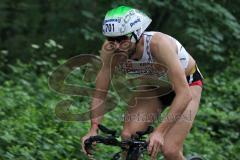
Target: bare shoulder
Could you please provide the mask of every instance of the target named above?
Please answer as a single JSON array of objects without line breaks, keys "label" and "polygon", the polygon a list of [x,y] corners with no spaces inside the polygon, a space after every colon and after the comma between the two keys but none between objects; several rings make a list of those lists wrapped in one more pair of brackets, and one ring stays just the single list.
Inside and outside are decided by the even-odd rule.
[{"label": "bare shoulder", "polygon": [[152,53],[154,57],[161,57],[161,59],[165,59],[166,56],[175,56],[172,54],[175,54],[176,50],[176,44],[172,41],[171,37],[166,34],[159,32],[157,32],[153,35],[150,46],[151,53]]},{"label": "bare shoulder", "polygon": [[161,32],[156,32],[153,36],[151,42],[151,47],[155,47],[160,44],[163,43],[163,44],[166,43],[170,43],[172,46],[172,40],[169,35],[165,34]]}]

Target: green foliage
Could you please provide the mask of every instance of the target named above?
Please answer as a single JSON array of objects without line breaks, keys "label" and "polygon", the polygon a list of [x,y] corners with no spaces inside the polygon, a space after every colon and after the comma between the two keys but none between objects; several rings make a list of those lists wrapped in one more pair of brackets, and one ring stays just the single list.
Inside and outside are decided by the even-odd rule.
[{"label": "green foliage", "polygon": [[204,64],[208,63],[212,64],[205,67],[208,71],[214,72],[220,68],[222,69],[229,65],[229,53],[237,53],[239,49],[238,42],[240,38],[240,25],[237,19],[225,8],[216,2],[210,1],[184,0],[186,1],[179,1],[174,9],[170,19],[175,20],[168,23],[169,25],[178,26],[173,28],[175,29],[170,28],[170,33],[174,34],[181,39],[185,43],[188,50],[195,56],[196,56],[200,64]]},{"label": "green foliage", "polygon": [[[89,123],[81,122],[64,122],[57,118],[54,113],[55,105],[62,99],[73,99],[77,101],[71,109],[72,112],[84,112],[90,104],[90,97],[82,97],[74,98],[58,94],[48,89],[48,77],[54,69],[68,58],[75,55],[89,52],[97,54],[104,37],[101,36],[101,23],[106,11],[119,5],[127,5],[144,10],[153,20],[149,30],[158,30],[176,37],[195,58],[204,74],[205,78],[201,106],[194,125],[184,145],[185,155],[198,154],[203,155],[205,159],[215,160],[238,159],[240,150],[239,131],[240,122],[239,117],[240,84],[239,73],[240,64],[238,43],[240,38],[239,9],[240,4],[238,1],[194,0],[175,1],[171,0],[160,1],[156,0],[140,1],[133,0],[127,1],[123,0],[117,1],[108,0],[94,1],[68,1],[64,0],[54,1],[41,0],[37,1],[27,0],[20,1],[16,0],[1,0],[0,5],[0,122],[0,159],[30,159],[87,159],[80,150],[80,138],[89,130]],[[115,110],[106,115],[103,124],[121,131],[122,125],[121,116],[124,112],[124,103],[120,102]],[[86,83],[82,79],[84,72],[76,70],[68,77],[67,82],[82,85]],[[95,155],[100,159],[107,159],[109,152],[113,153],[117,149],[108,147],[98,147],[99,151]]]},{"label": "green foliage", "polygon": [[192,152],[201,153],[207,159],[216,159],[220,160],[229,159],[238,159],[239,155],[238,151],[240,150],[239,143],[240,145],[239,136],[240,131],[238,126],[240,125],[239,116],[240,111],[239,107],[240,91],[240,80],[238,74],[237,74],[240,62],[239,59],[234,59],[228,67],[224,71],[219,74],[214,75],[213,78],[209,78],[205,79],[204,92],[203,92],[201,109],[198,114],[197,119],[191,133],[188,138],[186,144],[186,149]]},{"label": "green foliage", "polygon": [[6,80],[1,87],[0,92],[1,99],[0,104],[0,112],[1,116],[0,127],[0,140],[1,144],[0,151],[0,159],[62,159],[63,156],[66,159],[78,159],[83,156],[79,147],[80,137],[84,130],[87,130],[87,125],[83,123],[82,124],[74,123],[66,123],[55,117],[54,110],[55,105],[59,98],[49,90],[47,82],[47,75],[36,75],[33,68],[30,66],[22,64],[19,60],[18,64],[13,67],[10,66],[14,73],[18,73],[19,74],[15,81],[14,79]]}]

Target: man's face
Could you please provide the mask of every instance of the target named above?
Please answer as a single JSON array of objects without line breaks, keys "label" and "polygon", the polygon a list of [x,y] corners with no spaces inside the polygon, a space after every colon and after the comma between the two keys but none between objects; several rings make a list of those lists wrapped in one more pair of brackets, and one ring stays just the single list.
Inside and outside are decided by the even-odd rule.
[{"label": "man's face", "polygon": [[114,53],[123,53],[127,55],[133,54],[133,53],[135,50],[135,43],[132,43],[130,39],[130,36],[124,35],[125,36],[111,37],[107,37],[107,39],[109,42],[110,43],[114,46],[113,49],[114,49]]}]

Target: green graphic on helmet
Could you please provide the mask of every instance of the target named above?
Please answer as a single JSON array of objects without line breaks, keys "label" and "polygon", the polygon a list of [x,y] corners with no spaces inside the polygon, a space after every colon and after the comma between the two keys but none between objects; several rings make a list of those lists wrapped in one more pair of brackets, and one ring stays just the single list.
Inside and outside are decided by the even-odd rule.
[{"label": "green graphic on helmet", "polygon": [[136,40],[138,40],[142,34],[150,24],[152,20],[145,14],[142,12],[136,9],[126,6],[120,6],[118,7],[113,9],[107,12],[103,22],[103,26],[102,31],[104,36],[109,37],[114,37],[126,35],[130,33],[135,34]]},{"label": "green graphic on helmet", "polygon": [[133,9],[133,8],[125,6],[120,6],[120,7],[113,9],[107,12],[106,17],[108,18],[112,18],[120,16],[122,16],[132,9]]}]

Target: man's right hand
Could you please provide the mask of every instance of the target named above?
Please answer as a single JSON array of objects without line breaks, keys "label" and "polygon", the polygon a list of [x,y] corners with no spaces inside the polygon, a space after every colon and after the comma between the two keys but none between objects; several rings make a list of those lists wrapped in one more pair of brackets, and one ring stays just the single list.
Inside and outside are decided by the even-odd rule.
[{"label": "man's right hand", "polygon": [[[82,150],[86,155],[91,156],[86,152],[85,148],[85,146],[84,142],[89,138],[92,136],[96,136],[97,134],[97,130],[96,129],[92,129],[84,136],[83,136],[81,140],[82,140]],[[94,145],[97,143],[93,144],[95,143],[92,144]]]}]

